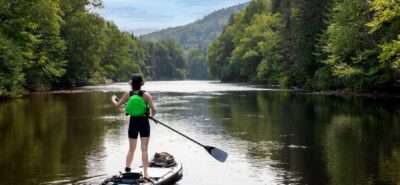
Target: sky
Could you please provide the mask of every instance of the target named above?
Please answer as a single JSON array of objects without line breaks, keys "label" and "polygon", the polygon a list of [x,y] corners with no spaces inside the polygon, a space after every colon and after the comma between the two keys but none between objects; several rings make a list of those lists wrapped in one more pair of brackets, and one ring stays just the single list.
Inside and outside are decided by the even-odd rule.
[{"label": "sky", "polygon": [[106,19],[113,21],[122,31],[133,31],[137,36],[166,28],[184,25],[195,21],[216,10],[249,1],[250,0],[103,0],[104,8],[94,10]]}]

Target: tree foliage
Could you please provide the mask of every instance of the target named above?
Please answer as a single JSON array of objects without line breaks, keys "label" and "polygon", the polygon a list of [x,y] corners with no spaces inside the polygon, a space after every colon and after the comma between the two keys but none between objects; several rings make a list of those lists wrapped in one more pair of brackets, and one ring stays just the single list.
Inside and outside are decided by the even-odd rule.
[{"label": "tree foliage", "polygon": [[146,61],[145,59],[146,64],[150,66],[150,77],[155,80],[170,80],[185,79],[187,75],[187,64],[186,59],[184,56],[183,51],[179,44],[178,44],[173,40],[165,40],[155,43],[146,41],[142,41],[146,52]]},{"label": "tree foliage", "polygon": [[14,0],[2,0],[0,4],[0,88],[0,96],[19,96],[28,91],[45,90],[55,88],[65,88],[93,84],[104,83],[110,81],[127,81],[133,73],[141,73],[150,78],[151,69],[157,69],[153,75],[158,79],[181,79],[186,77],[186,61],[179,46],[174,43],[167,41],[156,44],[158,49],[157,62],[153,64],[158,66],[151,66],[145,62],[153,56],[148,54],[144,44],[132,34],[121,32],[114,23],[106,20],[99,15],[88,10],[92,8],[102,8],[102,0],[34,0],[30,1]]},{"label": "tree foliage", "polygon": [[[64,67],[65,65],[64,57],[65,44],[60,35],[60,30],[62,22],[60,7],[57,0],[35,0],[31,1],[15,0],[5,0],[0,2],[0,32],[19,50],[21,55],[17,57],[23,59],[23,65],[16,64],[16,67],[21,67],[24,74],[24,80],[14,79],[28,87],[42,88],[55,81],[65,73]],[[13,63],[13,61],[2,61],[5,63]]]},{"label": "tree foliage", "polygon": [[194,48],[190,48],[187,55],[188,69],[188,76],[186,76],[190,79],[195,79],[199,80],[204,79],[208,79],[208,74],[206,62],[206,50],[205,48],[201,48],[193,47]]},{"label": "tree foliage", "polygon": [[220,36],[209,45],[208,50],[207,63],[211,76],[226,81],[238,81],[255,82],[267,84],[276,84],[313,90],[328,90],[345,89],[356,92],[379,91],[391,91],[399,88],[400,26],[400,3],[396,0],[294,0],[253,0],[245,9],[232,17]]},{"label": "tree foliage", "polygon": [[157,42],[161,40],[174,40],[181,45],[188,60],[188,66],[187,77],[190,79],[208,79],[207,67],[206,62],[207,49],[208,44],[218,36],[221,32],[223,28],[228,22],[231,15],[238,12],[246,7],[248,3],[245,3],[218,10],[213,12],[201,19],[187,25],[170,28],[148,34],[143,36],[142,38],[150,41]]},{"label": "tree foliage", "polygon": [[19,48],[13,44],[11,40],[7,39],[4,35],[0,34],[0,78],[0,96],[17,96],[23,93],[24,91],[22,86],[23,78],[22,68],[23,62],[22,54]]},{"label": "tree foliage", "polygon": [[188,50],[194,47],[198,48],[202,48],[207,47],[207,45],[219,35],[223,28],[227,23],[231,15],[238,12],[244,8],[248,4],[240,4],[234,6],[218,10],[213,12],[206,16],[201,19],[189,24],[182,26],[172,28],[168,28],[163,30],[151,33],[143,36],[145,40],[156,42],[163,40],[174,40],[182,46],[184,50]]},{"label": "tree foliage", "polygon": [[370,0],[371,10],[374,14],[373,19],[366,24],[371,28],[370,33],[374,33],[379,35],[379,46],[381,50],[378,57],[382,65],[387,65],[391,68],[395,82],[396,87],[400,85],[400,1],[396,0]]},{"label": "tree foliage", "polygon": [[[280,72],[276,70],[282,61],[282,51],[280,45],[280,39],[279,35],[282,28],[282,20],[280,14],[271,14],[270,4],[265,1],[258,0],[252,2],[246,7],[244,11],[232,16],[228,26],[225,27],[220,37],[211,43],[208,49],[207,63],[209,67],[209,71],[212,77],[221,79],[225,81],[268,81],[273,82],[280,81]],[[276,74],[268,74],[267,70]]]}]

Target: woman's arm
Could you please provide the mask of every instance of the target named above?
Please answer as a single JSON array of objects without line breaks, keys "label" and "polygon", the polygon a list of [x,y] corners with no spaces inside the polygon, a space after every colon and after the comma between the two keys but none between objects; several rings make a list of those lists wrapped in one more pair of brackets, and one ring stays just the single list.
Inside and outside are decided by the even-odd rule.
[{"label": "woman's arm", "polygon": [[155,116],[156,112],[152,99],[151,95],[149,93],[145,92],[143,95],[144,99],[145,102],[150,106],[151,112],[150,116],[153,117]]},{"label": "woman's arm", "polygon": [[124,104],[129,100],[129,94],[127,91],[118,102],[117,100],[117,96],[115,95],[112,96],[111,99],[112,102],[115,107],[119,107]]}]

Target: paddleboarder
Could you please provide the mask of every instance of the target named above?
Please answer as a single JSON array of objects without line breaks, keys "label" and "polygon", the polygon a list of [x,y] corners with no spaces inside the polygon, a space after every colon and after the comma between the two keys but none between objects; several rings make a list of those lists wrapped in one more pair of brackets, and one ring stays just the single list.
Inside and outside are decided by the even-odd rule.
[{"label": "paddleboarder", "polygon": [[110,98],[115,107],[119,107],[126,104],[125,110],[130,116],[129,127],[128,131],[129,141],[129,150],[126,157],[126,166],[125,171],[130,173],[135,150],[136,148],[138,135],[140,135],[141,143],[142,160],[143,170],[143,176],[146,178],[150,178],[150,177],[147,171],[148,165],[148,148],[150,133],[150,128],[148,116],[154,117],[156,113],[155,107],[154,107],[150,93],[141,90],[141,86],[143,86],[145,82],[142,76],[136,73],[129,82],[129,85],[131,85],[132,89],[131,91],[125,93],[118,102],[117,97],[118,96],[114,95]]}]

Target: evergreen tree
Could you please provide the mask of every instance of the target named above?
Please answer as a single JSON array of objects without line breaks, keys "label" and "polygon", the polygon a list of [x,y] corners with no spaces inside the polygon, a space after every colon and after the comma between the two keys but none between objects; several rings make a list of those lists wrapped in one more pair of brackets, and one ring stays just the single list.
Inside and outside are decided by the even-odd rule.
[{"label": "evergreen tree", "polygon": [[188,78],[191,79],[195,79],[199,80],[200,79],[208,79],[208,75],[207,66],[205,62],[206,52],[205,48],[201,48],[193,47],[194,48],[190,48],[187,55],[188,67]]}]

